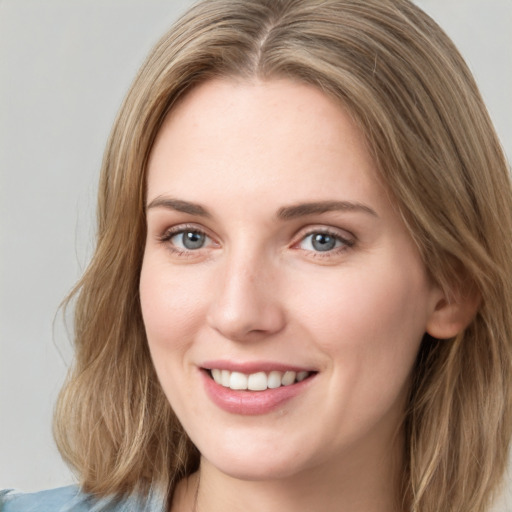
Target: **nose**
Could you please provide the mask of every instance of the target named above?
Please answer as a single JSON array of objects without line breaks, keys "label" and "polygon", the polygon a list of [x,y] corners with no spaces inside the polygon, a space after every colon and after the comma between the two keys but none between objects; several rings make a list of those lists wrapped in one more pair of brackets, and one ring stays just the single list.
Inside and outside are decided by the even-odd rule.
[{"label": "nose", "polygon": [[228,339],[235,341],[248,341],[266,338],[279,332],[284,328],[286,322],[284,305],[280,301],[275,286],[276,282],[269,264],[266,264],[260,260],[244,258],[242,254],[240,258],[233,258],[226,262],[216,281],[208,314],[208,322],[211,327]]}]

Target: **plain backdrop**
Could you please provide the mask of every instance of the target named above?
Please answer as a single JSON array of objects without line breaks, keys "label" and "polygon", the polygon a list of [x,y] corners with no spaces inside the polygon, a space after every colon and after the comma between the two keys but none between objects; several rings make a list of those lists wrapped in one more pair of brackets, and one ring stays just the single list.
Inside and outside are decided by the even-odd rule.
[{"label": "plain backdrop", "polygon": [[[60,303],[84,270],[94,243],[95,190],[103,150],[112,122],[132,79],[147,53],[174,20],[192,2],[182,0],[0,0],[0,488],[14,487],[29,491],[69,484],[74,479],[59,457],[51,435],[51,417],[56,396],[72,356],[71,342],[57,310]],[[417,0],[418,4],[433,16],[455,41],[473,70],[510,162],[512,151],[512,0]],[[512,510],[511,477],[506,483],[507,491],[495,510]]]}]

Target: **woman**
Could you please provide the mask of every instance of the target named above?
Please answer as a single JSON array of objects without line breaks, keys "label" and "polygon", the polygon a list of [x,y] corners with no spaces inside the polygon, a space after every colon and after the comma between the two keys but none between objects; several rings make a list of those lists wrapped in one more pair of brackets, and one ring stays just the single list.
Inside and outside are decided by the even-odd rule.
[{"label": "woman", "polygon": [[510,435],[511,242],[511,189],[506,163],[474,81],[452,43],[429,17],[406,0],[256,1],[211,0],[193,7],[159,43],[141,70],[121,110],[108,143],[100,186],[97,248],[90,267],[76,289],[76,364],[61,395],[56,416],[56,435],[62,454],[80,475],[81,491],[71,488],[28,497],[5,495],[5,510],[23,510],[23,500],[49,501],[48,508],[67,510],[205,510],[486,511],[505,469]]}]

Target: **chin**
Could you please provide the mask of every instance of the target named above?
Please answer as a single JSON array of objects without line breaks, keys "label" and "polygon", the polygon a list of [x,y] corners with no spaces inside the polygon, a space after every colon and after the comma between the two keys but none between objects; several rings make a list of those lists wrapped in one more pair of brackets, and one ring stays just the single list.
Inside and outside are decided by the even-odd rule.
[{"label": "chin", "polygon": [[202,460],[224,474],[236,479],[250,481],[262,481],[286,479],[316,465],[313,460],[308,461],[307,453],[291,446],[286,446],[282,439],[277,440],[275,435],[271,442],[260,441],[246,442],[225,441],[214,444],[210,442],[208,447],[198,447],[202,455]]},{"label": "chin", "polygon": [[271,460],[261,460],[266,457],[259,456],[258,460],[243,460],[239,457],[234,457],[230,458],[223,454],[222,460],[208,459],[208,463],[224,474],[234,479],[249,481],[259,481],[280,480],[289,478],[301,471],[294,460]]}]

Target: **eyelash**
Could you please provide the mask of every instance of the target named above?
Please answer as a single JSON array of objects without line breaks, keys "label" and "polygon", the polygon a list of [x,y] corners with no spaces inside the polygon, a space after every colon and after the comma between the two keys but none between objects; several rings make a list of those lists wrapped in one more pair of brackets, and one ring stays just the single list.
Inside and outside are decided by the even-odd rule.
[{"label": "eyelash", "polygon": [[[318,228],[309,230],[301,236],[299,241],[292,246],[296,247],[300,250],[303,250],[309,253],[316,258],[327,258],[335,256],[352,248],[356,242],[355,238],[344,237],[337,232],[326,228]],[[336,243],[340,242],[340,246],[325,251],[302,249],[299,246],[309,237],[311,237],[315,235],[320,235],[332,237]]]},{"label": "eyelash", "polygon": [[180,225],[169,229],[162,235],[158,237],[159,241],[164,244],[175,254],[179,256],[188,257],[194,256],[194,253],[199,251],[202,247],[196,250],[192,249],[183,249],[171,243],[172,238],[180,234],[189,233],[195,233],[202,235],[211,240],[212,238],[202,229],[197,226],[193,225],[188,225]]},{"label": "eyelash", "polygon": [[[354,246],[356,242],[355,238],[348,238],[341,236],[338,232],[325,228],[318,228],[316,229],[311,229],[301,235],[299,240],[292,245],[292,247],[309,253],[316,258],[328,258],[350,249]],[[197,252],[205,247],[200,247],[196,249],[183,249],[171,243],[172,238],[178,235],[186,233],[195,233],[203,236],[208,239],[213,240],[204,230],[194,225],[179,225],[168,230],[162,235],[158,237],[159,241],[164,244],[175,254],[182,257],[192,257]],[[300,248],[300,245],[309,237],[314,235],[320,235],[332,237],[338,244],[338,241],[341,245],[325,251],[318,251]]]}]

